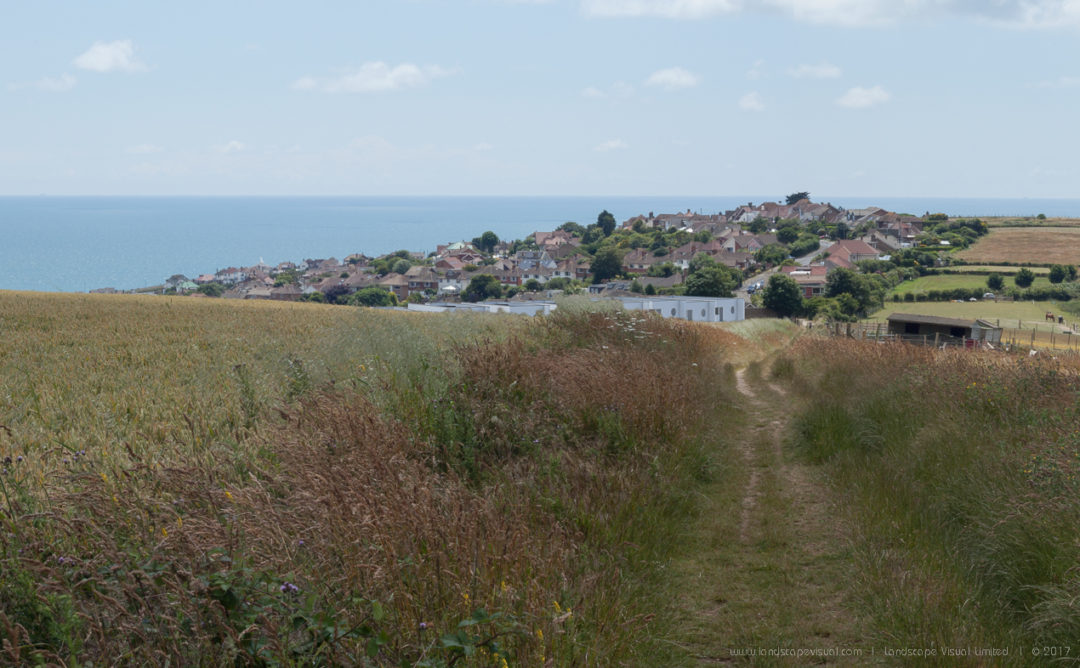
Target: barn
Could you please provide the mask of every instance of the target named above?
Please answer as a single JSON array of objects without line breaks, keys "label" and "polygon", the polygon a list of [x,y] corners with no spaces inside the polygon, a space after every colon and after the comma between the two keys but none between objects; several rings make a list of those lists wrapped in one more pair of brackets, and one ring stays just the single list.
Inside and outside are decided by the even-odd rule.
[{"label": "barn", "polygon": [[980,319],[971,320],[905,313],[893,313],[887,319],[889,333],[904,338],[914,338],[918,337],[946,341],[959,341],[972,340],[978,342],[997,344],[1001,341],[1002,328],[988,321]]}]

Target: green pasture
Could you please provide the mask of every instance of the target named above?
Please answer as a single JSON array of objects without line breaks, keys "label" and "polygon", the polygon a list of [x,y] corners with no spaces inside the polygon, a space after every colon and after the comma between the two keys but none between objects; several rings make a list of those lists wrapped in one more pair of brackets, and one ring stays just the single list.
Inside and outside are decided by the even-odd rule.
[{"label": "green pasture", "polygon": [[1065,315],[1067,320],[1074,317],[1066,313],[1061,302],[1048,301],[1042,302],[981,300],[977,302],[886,302],[884,307],[867,318],[867,322],[884,322],[892,313],[904,313],[967,319],[985,319],[991,322],[999,322],[1002,327],[1017,328],[1019,322],[1024,329],[1036,325],[1049,325],[1045,318],[1047,312]]},{"label": "green pasture", "polygon": [[[923,276],[913,280],[905,281],[894,288],[890,294],[925,293],[934,290],[942,290],[984,288],[988,291],[987,282],[988,276],[976,274],[944,274],[940,275]],[[1034,288],[1051,286],[1047,276],[1037,276],[1031,287]],[[1005,277],[1005,288],[1017,287],[1011,277]]]}]

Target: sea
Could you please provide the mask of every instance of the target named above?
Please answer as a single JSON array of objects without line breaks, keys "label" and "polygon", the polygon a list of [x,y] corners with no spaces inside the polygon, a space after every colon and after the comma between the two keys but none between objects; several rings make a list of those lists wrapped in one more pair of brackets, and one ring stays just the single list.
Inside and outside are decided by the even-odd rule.
[{"label": "sea", "polygon": [[[503,239],[523,238],[536,231],[550,230],[567,221],[590,224],[606,209],[620,222],[637,214],[686,212],[719,213],[743,204],[777,199],[767,196],[388,197],[56,197],[0,197],[0,290],[80,292],[109,287],[126,290],[158,285],[175,273],[193,277],[228,267],[332,257],[340,258],[359,252],[374,256],[401,249],[429,253],[440,243],[471,239],[490,229]],[[812,199],[850,209],[876,206],[903,213],[943,212],[953,216],[1080,216],[1080,199],[991,199],[816,196]]]}]

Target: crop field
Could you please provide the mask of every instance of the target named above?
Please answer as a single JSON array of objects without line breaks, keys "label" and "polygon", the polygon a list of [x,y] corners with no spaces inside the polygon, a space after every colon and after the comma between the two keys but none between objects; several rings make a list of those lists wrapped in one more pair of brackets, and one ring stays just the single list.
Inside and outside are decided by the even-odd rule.
[{"label": "crop field", "polygon": [[680,543],[676,538],[700,482],[710,477],[724,422],[703,407],[729,405],[735,389],[723,354],[743,340],[728,331],[629,314],[566,309],[549,318],[467,314],[419,314],[335,306],[133,296],[58,295],[0,292],[0,549],[0,664],[199,664],[268,665],[513,665],[639,663],[672,651],[647,624],[669,602],[658,567]]},{"label": "crop field", "polygon": [[989,233],[969,248],[958,253],[958,257],[971,262],[980,262],[990,264],[1003,261],[1055,264],[1080,264],[1080,227],[1000,227],[991,229]]}]

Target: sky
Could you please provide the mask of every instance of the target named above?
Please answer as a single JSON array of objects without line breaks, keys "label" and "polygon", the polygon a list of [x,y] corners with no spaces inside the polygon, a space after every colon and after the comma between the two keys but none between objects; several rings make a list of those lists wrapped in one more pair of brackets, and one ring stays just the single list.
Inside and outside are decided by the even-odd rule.
[{"label": "sky", "polygon": [[343,0],[152,3],[141,1],[68,2],[0,0],[0,195],[727,195],[804,190],[852,196],[943,197],[1079,197],[1080,0]]}]

